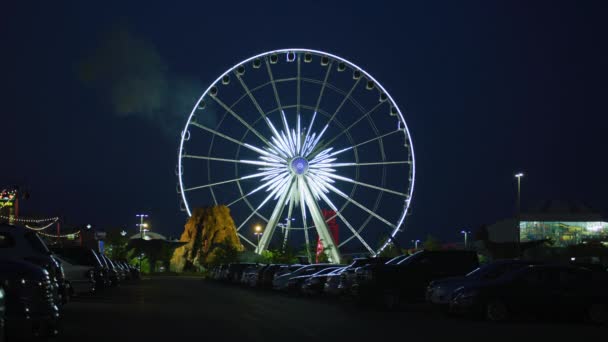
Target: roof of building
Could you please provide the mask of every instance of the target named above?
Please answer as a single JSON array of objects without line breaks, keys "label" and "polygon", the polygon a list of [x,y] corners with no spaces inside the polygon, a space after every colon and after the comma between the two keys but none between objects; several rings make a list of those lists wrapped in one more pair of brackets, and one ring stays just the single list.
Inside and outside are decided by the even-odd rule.
[{"label": "roof of building", "polygon": [[596,211],[587,204],[581,201],[567,200],[569,201],[559,200],[546,200],[541,202],[540,202],[530,210],[522,213],[521,218],[522,221],[601,221],[604,219],[599,211]]}]

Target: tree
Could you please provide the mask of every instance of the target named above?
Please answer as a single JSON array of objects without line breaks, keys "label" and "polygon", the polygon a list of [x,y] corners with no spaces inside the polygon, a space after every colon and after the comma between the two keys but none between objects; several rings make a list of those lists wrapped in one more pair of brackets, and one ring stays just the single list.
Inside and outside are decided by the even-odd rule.
[{"label": "tree", "polygon": [[121,234],[122,229],[117,228],[106,231],[106,236],[104,240],[105,246],[104,244],[105,254],[111,259],[126,259],[129,248],[128,249],[129,238]]},{"label": "tree", "polygon": [[180,241],[186,244],[176,249],[171,259],[171,265],[173,269],[177,271],[188,270],[197,270],[208,264],[215,264],[230,260],[237,260],[238,252],[244,250],[236,231],[236,227],[230,213],[230,209],[225,206],[221,205],[195,209],[185,225]]}]

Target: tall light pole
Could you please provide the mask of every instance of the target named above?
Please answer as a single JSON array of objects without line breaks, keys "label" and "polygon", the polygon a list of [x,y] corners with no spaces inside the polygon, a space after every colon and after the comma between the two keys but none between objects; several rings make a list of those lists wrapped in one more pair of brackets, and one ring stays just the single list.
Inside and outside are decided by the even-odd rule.
[{"label": "tall light pole", "polygon": [[464,244],[466,250],[468,247],[468,234],[472,233],[471,232],[466,230],[462,230],[461,233],[464,234]]},{"label": "tall light pole", "polygon": [[257,237],[257,243],[259,247],[260,234],[261,235],[262,233],[262,229],[261,225],[256,225],[254,228],[254,233]]},{"label": "tall light pole", "polygon": [[[140,238],[143,242],[144,227],[145,228],[148,226],[147,223],[144,223],[144,218],[146,218],[149,216],[146,214],[138,214],[135,216],[140,218],[140,223],[136,225],[139,227],[140,233]],[[139,270],[141,274],[142,264],[142,254],[140,251],[139,256]],[[142,243],[141,241],[140,244]]]},{"label": "tall light pole", "polygon": [[412,240],[412,244],[413,242],[416,250],[418,249],[418,245],[420,241],[419,239],[415,239],[417,240]]},{"label": "tall light pole", "polygon": [[520,230],[521,222],[521,179],[524,175],[524,173],[523,172],[519,172],[514,175],[517,179],[517,223],[516,232],[517,236],[516,237],[517,240],[518,256],[521,252],[521,234]]},{"label": "tall light pole", "polygon": [[520,172],[514,175],[517,179],[517,213],[518,217],[519,217],[521,209],[521,179],[524,175],[524,173]]}]

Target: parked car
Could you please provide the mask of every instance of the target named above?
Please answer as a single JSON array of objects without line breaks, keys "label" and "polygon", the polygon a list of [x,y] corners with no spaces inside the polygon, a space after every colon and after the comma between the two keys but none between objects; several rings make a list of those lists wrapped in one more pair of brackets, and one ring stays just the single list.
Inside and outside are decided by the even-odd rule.
[{"label": "parked car", "polygon": [[480,267],[474,270],[462,277],[453,277],[436,280],[431,282],[427,288],[426,295],[427,302],[447,308],[452,298],[452,294],[457,288],[471,284],[484,282],[493,281],[506,273],[534,264],[538,264],[538,262],[527,260],[509,259],[496,261]]},{"label": "parked car", "polygon": [[306,278],[300,287],[300,291],[305,294],[312,295],[319,295],[323,293],[325,284],[330,275],[334,274],[338,271],[338,274],[345,269],[344,265],[335,267],[331,267],[320,271]]},{"label": "parked car", "polygon": [[75,262],[58,256],[57,257],[61,263],[64,270],[66,282],[71,291],[69,295],[94,293],[96,290],[95,269],[88,266],[79,265]]},{"label": "parked car", "polygon": [[568,317],[577,318],[583,317],[596,324],[608,324],[608,294],[606,290],[608,283],[606,272],[594,272],[585,268],[563,265],[532,265],[505,274],[492,282],[477,282],[463,286],[455,291],[454,297],[450,302],[450,311],[454,313],[461,313],[476,314],[492,321],[503,321],[525,315],[534,315]]},{"label": "parked car", "polygon": [[463,276],[479,266],[477,255],[474,251],[461,250],[425,251],[415,253],[396,262],[384,264],[372,264],[364,266],[361,271],[357,273],[356,281],[352,288],[355,298],[362,303],[379,303],[386,308],[391,309],[398,307],[403,302],[423,301],[425,297],[425,291],[430,281],[453,276]]},{"label": "parked car", "polygon": [[325,295],[334,297],[342,295],[342,289],[339,288],[341,281],[342,275],[349,267],[344,267],[337,270],[327,275],[325,282],[323,286],[323,294]]},{"label": "parked car", "polygon": [[270,264],[266,264],[264,265],[258,265],[249,277],[248,279],[248,283],[247,284],[251,287],[262,287],[263,275],[266,269],[271,266]]},{"label": "parked car", "polygon": [[289,293],[296,294],[302,294],[302,287],[306,281],[315,276],[322,276],[340,267],[333,267],[334,265],[327,265],[326,267],[318,268],[310,267],[303,272],[299,275],[290,278],[287,283],[286,289]]},{"label": "parked car", "polygon": [[261,279],[260,284],[259,286],[263,288],[272,288],[272,282],[276,273],[282,268],[284,267],[288,267],[287,265],[279,264],[272,264],[263,270],[263,271]]},{"label": "parked car", "polygon": [[48,271],[42,267],[26,261],[14,259],[0,259],[0,282],[5,292],[5,302],[6,332],[9,340],[16,339],[53,336],[58,334],[60,312],[55,299],[53,282]]},{"label": "parked car", "polygon": [[0,258],[5,259],[15,259],[27,261],[42,267],[48,271],[52,282],[55,301],[59,306],[67,303],[69,296],[69,290],[65,282],[64,273],[61,265],[37,234],[36,232],[25,228],[0,224],[0,239],[4,240],[6,244],[0,249]]},{"label": "parked car", "polygon": [[101,253],[98,253],[97,255],[104,266],[108,273],[109,282],[111,287],[117,286],[120,284],[122,275],[121,274],[108,257]]},{"label": "parked car", "polygon": [[249,266],[248,266],[242,271],[241,276],[239,282],[244,285],[249,285],[251,279],[257,272],[260,266],[259,264],[254,264]]},{"label": "parked car", "polygon": [[314,274],[320,270],[333,266],[332,264],[313,264],[309,265],[301,266],[293,272],[283,274],[275,277],[273,281],[273,288],[276,290],[280,290],[284,291],[288,289],[288,284],[289,280],[295,277],[306,275]]},{"label": "parked car", "polygon": [[337,286],[335,295],[343,295],[347,296],[351,294],[350,290],[352,286],[355,282],[357,276],[356,272],[364,266],[372,264],[383,264],[389,262],[389,263],[402,257],[393,258],[393,259],[381,257],[377,257],[375,258],[355,258],[351,264],[347,266],[345,270],[340,274],[339,282]]},{"label": "parked car", "polygon": [[230,263],[227,269],[226,277],[226,281],[227,280],[232,283],[238,283],[240,280],[242,276],[244,270],[249,267],[257,264],[253,263]]},{"label": "parked car", "polygon": [[109,271],[102,262],[97,255],[92,249],[83,247],[55,247],[51,249],[56,255],[74,265],[88,268],[93,271],[93,277],[95,281],[95,290],[99,290],[110,286]]}]

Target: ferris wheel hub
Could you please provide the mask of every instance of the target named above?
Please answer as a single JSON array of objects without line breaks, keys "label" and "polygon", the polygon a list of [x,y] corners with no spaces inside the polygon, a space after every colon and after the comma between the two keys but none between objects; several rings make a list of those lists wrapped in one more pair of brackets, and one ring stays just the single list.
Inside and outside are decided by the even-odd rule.
[{"label": "ferris wheel hub", "polygon": [[309,164],[306,158],[299,156],[294,158],[293,158],[290,164],[291,170],[294,174],[298,175],[302,175],[306,174],[308,170]]}]

